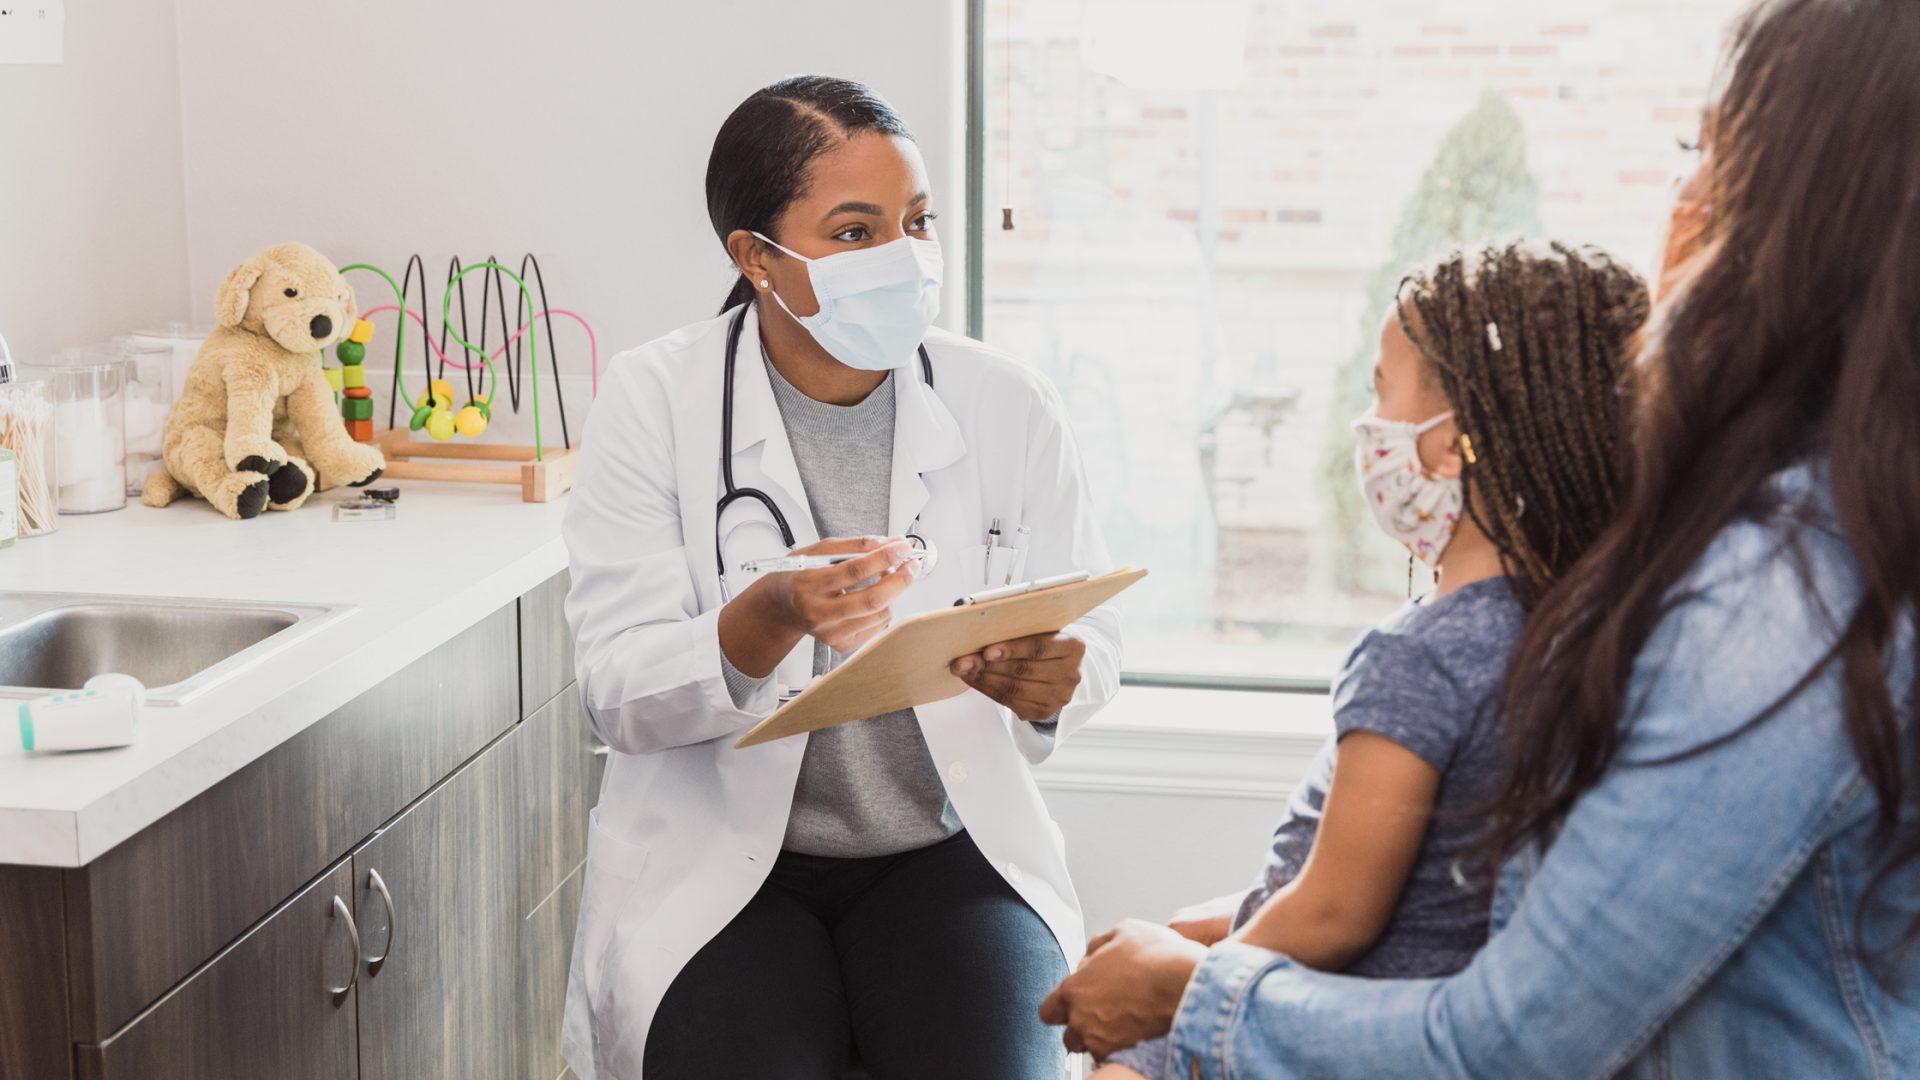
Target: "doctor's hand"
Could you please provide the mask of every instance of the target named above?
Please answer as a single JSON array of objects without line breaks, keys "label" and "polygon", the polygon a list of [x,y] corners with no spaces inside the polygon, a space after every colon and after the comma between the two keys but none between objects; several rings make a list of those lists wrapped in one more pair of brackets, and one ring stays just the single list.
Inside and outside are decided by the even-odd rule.
[{"label": "doctor's hand", "polygon": [[973,688],[1014,712],[1019,718],[1028,722],[1044,722],[1055,715],[1070,702],[1081,680],[1081,666],[1085,653],[1085,642],[1061,632],[1021,638],[989,646],[981,652],[959,657],[949,666],[952,673]]},{"label": "doctor's hand", "polygon": [[850,653],[889,625],[893,600],[914,581],[919,569],[904,538],[830,539],[796,549],[793,554],[818,555],[866,553],[860,558],[818,569],[765,574],[720,612],[719,636],[728,659],[743,673],[758,678],[770,673],[803,637],[811,636],[839,652]]},{"label": "doctor's hand", "polygon": [[1076,970],[1041,1003],[1039,1015],[1044,1023],[1065,1027],[1063,1041],[1069,1052],[1088,1052],[1100,1059],[1151,1038],[1169,1033],[1188,983],[1208,950],[1163,926],[1129,919],[1111,931],[1089,943],[1087,955]]}]

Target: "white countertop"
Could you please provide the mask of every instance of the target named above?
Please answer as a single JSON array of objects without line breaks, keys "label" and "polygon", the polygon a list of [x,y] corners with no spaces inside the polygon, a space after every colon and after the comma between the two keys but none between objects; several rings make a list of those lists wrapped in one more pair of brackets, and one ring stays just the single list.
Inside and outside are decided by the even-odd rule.
[{"label": "white countertop", "polygon": [[196,500],[157,510],[133,502],[124,510],[93,516],[63,516],[58,531],[0,551],[0,589],[358,605],[354,611],[180,706],[146,708],[140,738],[132,747],[83,753],[29,755],[14,740],[0,739],[0,863],[81,867],[566,567],[558,526],[566,503],[523,504],[516,486],[402,481],[398,518],[390,522],[334,522],[331,504],[354,494],[329,491],[297,511],[232,522]]}]

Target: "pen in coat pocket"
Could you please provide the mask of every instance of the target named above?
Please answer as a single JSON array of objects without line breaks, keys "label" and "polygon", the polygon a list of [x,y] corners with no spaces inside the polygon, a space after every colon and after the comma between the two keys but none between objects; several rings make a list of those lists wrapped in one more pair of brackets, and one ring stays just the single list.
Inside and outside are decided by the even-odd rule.
[{"label": "pen in coat pocket", "polygon": [[1016,531],[1011,543],[1012,555],[1009,561],[1009,569],[1002,584],[1011,584],[1023,578],[1032,531],[1028,526],[1022,525]]}]

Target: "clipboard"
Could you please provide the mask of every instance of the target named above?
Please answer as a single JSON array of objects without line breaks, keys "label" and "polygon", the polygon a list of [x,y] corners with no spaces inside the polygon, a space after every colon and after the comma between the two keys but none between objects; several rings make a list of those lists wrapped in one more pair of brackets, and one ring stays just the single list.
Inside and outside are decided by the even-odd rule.
[{"label": "clipboard", "polygon": [[1129,567],[1091,579],[987,601],[926,612],[894,624],[837,667],[816,680],[734,743],[740,749],[958,696],[971,688],[948,670],[953,660],[993,644],[1063,629],[1146,576],[1147,570]]}]

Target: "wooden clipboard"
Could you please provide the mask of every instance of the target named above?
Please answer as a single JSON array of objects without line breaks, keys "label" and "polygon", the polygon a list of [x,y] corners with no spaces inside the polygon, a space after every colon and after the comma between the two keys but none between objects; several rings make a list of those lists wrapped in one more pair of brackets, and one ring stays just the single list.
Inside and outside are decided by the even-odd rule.
[{"label": "wooden clipboard", "polygon": [[745,748],[791,736],[951,698],[970,689],[948,669],[953,660],[996,643],[1063,629],[1146,576],[1145,569],[1125,568],[1096,578],[970,605],[924,612],[893,625],[836,668],[816,680],[737,741],[736,748]]}]

